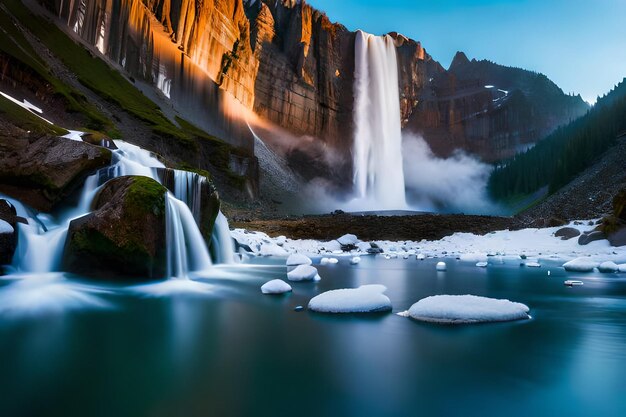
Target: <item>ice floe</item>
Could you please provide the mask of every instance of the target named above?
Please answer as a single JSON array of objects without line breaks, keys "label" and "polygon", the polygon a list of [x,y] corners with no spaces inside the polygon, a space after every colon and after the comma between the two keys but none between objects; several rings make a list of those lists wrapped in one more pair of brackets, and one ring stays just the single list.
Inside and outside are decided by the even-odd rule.
[{"label": "ice floe", "polygon": [[292,287],[284,281],[279,279],[276,279],[269,281],[262,285],[261,290],[263,294],[281,294],[292,291]]},{"label": "ice floe", "polygon": [[384,294],[386,287],[382,285],[364,285],[357,288],[332,290],[323,293],[310,300],[308,308],[313,311],[329,313],[362,313],[390,311],[392,307],[390,299]]},{"label": "ice floe", "polygon": [[438,262],[436,265],[436,270],[439,271],[445,271],[447,270],[447,266],[445,262]]},{"label": "ice floe", "polygon": [[526,305],[504,299],[497,299],[471,295],[437,295],[424,298],[412,305],[408,311],[408,315],[412,318],[421,321],[450,324],[464,324],[486,322],[495,322],[529,319],[529,309]]},{"label": "ice floe", "polygon": [[619,267],[615,262],[609,261],[605,261],[607,262],[603,262],[598,266],[598,270],[603,273],[613,273],[618,272],[619,268]]}]

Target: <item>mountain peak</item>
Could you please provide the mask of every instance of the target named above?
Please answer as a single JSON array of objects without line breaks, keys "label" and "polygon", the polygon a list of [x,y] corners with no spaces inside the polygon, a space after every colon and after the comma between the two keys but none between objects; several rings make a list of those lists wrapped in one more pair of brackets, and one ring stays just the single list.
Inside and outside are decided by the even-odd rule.
[{"label": "mountain peak", "polygon": [[470,62],[468,58],[465,53],[461,51],[457,51],[450,65],[449,70],[451,70],[456,67],[463,65],[464,65]]}]

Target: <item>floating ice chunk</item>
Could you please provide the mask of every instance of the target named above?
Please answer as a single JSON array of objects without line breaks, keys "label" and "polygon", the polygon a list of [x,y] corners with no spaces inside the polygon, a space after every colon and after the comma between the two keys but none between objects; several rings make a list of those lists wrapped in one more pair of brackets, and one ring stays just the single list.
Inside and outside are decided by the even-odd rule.
[{"label": "floating ice chunk", "polygon": [[323,248],[328,251],[339,251],[339,253],[342,253],[341,247],[340,243],[336,240],[331,240],[333,241],[325,242],[323,244]]},{"label": "floating ice chunk", "polygon": [[14,228],[7,222],[1,219],[0,220],[0,234],[7,234],[12,233],[14,232]]},{"label": "floating ice chunk", "polygon": [[390,299],[382,293],[387,289],[382,285],[364,285],[354,289],[338,289],[325,292],[311,299],[309,303],[308,308],[313,311],[331,313],[361,313],[391,311],[392,307]]},{"label": "floating ice chunk", "polygon": [[411,318],[418,320],[438,323],[455,324],[508,321],[529,318],[529,309],[526,305],[503,299],[498,299],[469,295],[438,295],[425,298],[412,305],[408,311]]},{"label": "floating ice chunk", "polygon": [[445,262],[438,262],[436,265],[436,270],[439,271],[445,271],[447,270],[447,266]]},{"label": "floating ice chunk", "polygon": [[261,290],[263,294],[281,294],[292,291],[292,287],[284,281],[279,279],[276,279],[269,281],[262,285]]},{"label": "floating ice chunk", "polygon": [[323,257],[322,259],[321,257],[320,264],[323,265],[330,264],[334,264],[338,263],[338,259],[337,258]]},{"label": "floating ice chunk", "polygon": [[328,263],[331,264],[336,264],[338,263],[338,259],[336,258],[328,258]]},{"label": "floating ice chunk", "polygon": [[342,246],[353,245],[357,245],[355,244],[359,241],[356,235],[352,234],[346,234],[337,239],[337,240]]},{"label": "floating ice chunk", "polygon": [[488,263],[489,262],[484,261],[482,262],[477,262],[476,265],[477,267],[481,267],[483,268],[487,267]]},{"label": "floating ice chunk", "polygon": [[420,253],[416,255],[416,259],[418,260],[422,260],[426,259],[426,256],[424,254]]},{"label": "floating ice chunk", "polygon": [[528,267],[532,267],[534,268],[541,267],[541,266],[538,262],[530,261],[531,262],[526,262],[525,266],[526,265]]},{"label": "floating ice chunk", "polygon": [[464,253],[466,254],[461,254],[459,258],[461,261],[477,263],[480,262],[487,262],[488,258],[486,254],[482,253]]},{"label": "floating ice chunk", "polygon": [[584,258],[580,257],[565,263],[563,266],[566,271],[583,272],[592,272],[594,268],[598,267],[599,263],[592,260],[588,258]]},{"label": "floating ice chunk", "polygon": [[367,252],[367,250],[371,248],[371,244],[368,242],[358,242],[356,245],[358,250],[362,252]]},{"label": "floating ice chunk", "polygon": [[288,268],[291,267],[290,269],[294,269],[296,266],[301,265],[310,265],[312,264],[312,260],[308,257],[305,255],[298,253],[294,253],[289,256],[286,261],[286,265]]},{"label": "floating ice chunk", "polygon": [[361,259],[360,257],[356,256],[357,257],[353,257],[350,261],[350,264],[354,265],[360,263]]},{"label": "floating ice chunk", "polygon": [[299,265],[293,270],[288,272],[287,276],[290,281],[310,281],[312,280],[317,281],[319,277],[318,272],[316,268],[310,265]]},{"label": "floating ice chunk", "polygon": [[618,272],[619,268],[619,266],[615,263],[611,261],[605,261],[607,262],[603,262],[598,266],[598,270],[603,273],[613,273]]},{"label": "floating ice chunk", "polygon": [[577,280],[566,280],[565,282],[564,280],[564,285],[569,286],[581,286],[584,284],[583,281]]}]

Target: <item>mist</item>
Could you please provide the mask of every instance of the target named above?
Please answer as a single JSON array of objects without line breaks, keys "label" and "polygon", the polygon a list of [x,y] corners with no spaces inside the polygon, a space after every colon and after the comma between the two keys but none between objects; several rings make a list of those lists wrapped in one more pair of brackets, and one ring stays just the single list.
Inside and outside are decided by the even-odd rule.
[{"label": "mist", "polygon": [[460,212],[478,214],[491,214],[498,211],[497,206],[489,199],[487,191],[487,184],[492,167],[461,151],[456,151],[448,158],[441,158],[434,155],[430,148],[421,136],[413,134],[403,134],[403,161],[407,201],[411,207],[418,210],[438,212]]}]

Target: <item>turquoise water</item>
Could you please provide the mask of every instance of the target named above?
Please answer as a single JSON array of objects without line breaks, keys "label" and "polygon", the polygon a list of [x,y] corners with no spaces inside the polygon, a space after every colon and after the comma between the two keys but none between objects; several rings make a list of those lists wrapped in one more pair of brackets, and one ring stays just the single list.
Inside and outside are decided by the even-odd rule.
[{"label": "turquoise water", "polygon": [[[422,261],[365,257],[360,265],[350,266],[345,259],[337,265],[320,266],[321,283],[293,283],[294,294],[278,297],[261,295],[259,288],[266,280],[285,277],[285,268],[277,260],[255,259],[253,263],[275,264],[218,268],[188,292],[164,295],[154,287],[83,286],[79,279],[61,282],[52,290],[19,290],[24,281],[0,280],[0,416],[515,416],[626,416],[626,275],[570,274],[555,265],[535,269],[509,265],[492,265],[484,269],[449,259],[446,273],[436,273],[433,260]],[[419,323],[393,314],[332,316],[292,310],[322,291],[370,283],[383,283],[397,313],[428,295],[469,293],[523,302],[531,307],[531,321],[455,327]],[[563,287],[564,279],[583,279],[584,287]]]}]

